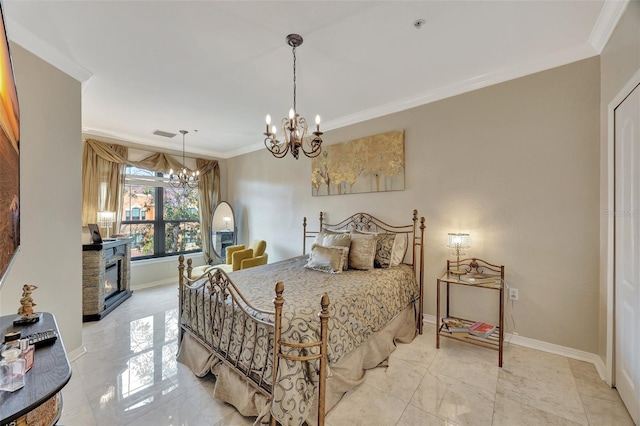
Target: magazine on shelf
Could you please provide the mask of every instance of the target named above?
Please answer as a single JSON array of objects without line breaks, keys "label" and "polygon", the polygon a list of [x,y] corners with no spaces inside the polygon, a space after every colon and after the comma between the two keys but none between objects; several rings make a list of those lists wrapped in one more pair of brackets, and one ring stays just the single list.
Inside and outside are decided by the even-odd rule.
[{"label": "magazine on shelf", "polygon": [[470,328],[463,321],[457,318],[447,317],[446,318],[442,318],[442,322],[444,326],[445,330],[451,333],[463,333],[468,334]]},{"label": "magazine on shelf", "polygon": [[478,337],[487,338],[497,329],[497,326],[492,325],[481,322],[476,322],[469,326],[469,333]]}]

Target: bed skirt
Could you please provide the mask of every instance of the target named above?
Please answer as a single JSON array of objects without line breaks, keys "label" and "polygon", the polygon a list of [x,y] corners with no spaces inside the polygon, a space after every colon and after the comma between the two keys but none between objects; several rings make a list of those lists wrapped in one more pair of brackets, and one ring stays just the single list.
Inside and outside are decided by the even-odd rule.
[{"label": "bed skirt", "polygon": [[[360,346],[344,356],[334,365],[329,365],[329,375],[326,383],[327,389],[325,402],[327,413],[335,406],[346,392],[356,387],[364,381],[365,370],[376,367],[386,360],[396,347],[396,342],[410,343],[416,335],[416,313],[413,303],[400,313],[381,330],[373,334]],[[196,376],[202,377],[211,372],[217,377],[213,397],[233,405],[243,416],[257,417],[254,425],[269,423],[269,406],[270,400],[239,376],[226,365],[220,361],[205,347],[188,333],[184,332],[176,360],[191,369]],[[307,425],[315,425],[317,417],[317,398],[307,418]]]}]

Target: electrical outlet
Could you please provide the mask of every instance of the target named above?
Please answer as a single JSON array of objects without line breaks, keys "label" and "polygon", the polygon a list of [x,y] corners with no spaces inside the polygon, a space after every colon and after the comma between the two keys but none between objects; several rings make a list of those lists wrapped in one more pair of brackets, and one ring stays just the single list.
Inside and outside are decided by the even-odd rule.
[{"label": "electrical outlet", "polygon": [[515,300],[515,301],[519,300],[519,294],[518,289],[512,288],[510,288],[509,291],[509,299],[511,300]]}]

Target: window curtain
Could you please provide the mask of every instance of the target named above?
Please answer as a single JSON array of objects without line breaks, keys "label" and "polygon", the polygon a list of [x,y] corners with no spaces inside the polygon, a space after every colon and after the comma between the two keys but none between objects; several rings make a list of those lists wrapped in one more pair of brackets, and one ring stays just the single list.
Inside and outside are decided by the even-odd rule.
[{"label": "window curtain", "polygon": [[82,176],[83,180],[82,201],[82,225],[85,226],[89,223],[97,223],[97,212],[102,211],[111,211],[116,212],[116,222],[109,231],[109,235],[113,233],[113,229],[119,229],[121,211],[122,195],[124,184],[124,169],[126,165],[125,159],[128,153],[128,148],[120,145],[103,143],[95,141],[86,141],[83,152],[83,165]]},{"label": "window curtain", "polygon": [[200,159],[196,159],[196,163],[197,167],[200,172],[200,179],[198,184],[199,196],[199,207],[201,226],[202,247],[205,260],[208,264],[213,263],[216,256],[212,251],[211,246],[211,227],[213,210],[220,201],[220,174],[218,162],[209,160]]},{"label": "window curtain", "polygon": [[[124,171],[127,164],[157,172],[166,172],[170,169],[178,170],[182,168],[182,164],[170,156],[163,153],[155,153],[139,161],[127,160],[128,148],[120,145],[106,143],[91,139],[86,139],[83,154],[83,207],[82,216],[83,226],[97,221],[97,212],[102,208],[108,211],[116,211],[115,229],[119,230],[122,219],[122,195],[124,188]],[[197,168],[200,172],[199,191],[199,205],[203,253],[207,262],[213,260],[210,245],[210,220],[213,208],[220,200],[220,175],[218,161],[212,160],[196,159]],[[101,198],[101,193],[106,195]]]}]

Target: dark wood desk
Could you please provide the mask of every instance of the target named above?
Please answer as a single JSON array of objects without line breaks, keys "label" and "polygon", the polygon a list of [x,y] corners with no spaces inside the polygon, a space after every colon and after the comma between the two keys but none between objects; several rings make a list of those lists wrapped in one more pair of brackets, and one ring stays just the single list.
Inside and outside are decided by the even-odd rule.
[{"label": "dark wood desk", "polygon": [[[59,393],[71,378],[71,367],[63,345],[62,340],[59,336],[53,344],[36,349],[34,359],[34,365],[25,375],[25,386],[14,392],[0,392],[0,426],[19,418],[46,404],[57,409],[52,424],[56,423],[62,410],[62,404]],[[59,333],[54,316],[49,313],[42,313],[40,321],[36,323],[24,326],[14,326],[13,321],[18,315],[0,316],[0,332],[3,340],[4,334],[10,331],[19,330],[23,336],[50,329],[54,329]]]}]

